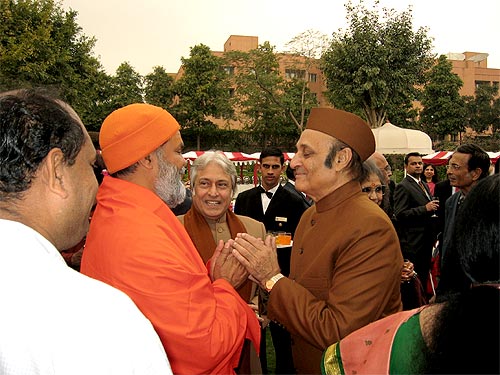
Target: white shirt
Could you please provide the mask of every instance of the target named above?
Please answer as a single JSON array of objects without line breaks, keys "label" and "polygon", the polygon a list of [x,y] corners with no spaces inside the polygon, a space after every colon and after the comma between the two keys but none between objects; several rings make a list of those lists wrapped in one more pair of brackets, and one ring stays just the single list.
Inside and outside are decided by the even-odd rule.
[{"label": "white shirt", "polygon": [[[261,194],[261,198],[262,206],[264,214],[265,214],[269,205],[271,201],[271,198],[268,197],[266,193],[262,192]],[[270,192],[274,195],[276,192],[278,188],[278,185],[276,185],[276,186],[266,191],[266,192]],[[264,190],[265,190],[263,186],[261,185]]]},{"label": "white shirt", "polygon": [[77,272],[67,266],[57,249],[39,233],[20,223],[0,219],[0,375],[44,374],[79,375],[122,374],[172,374],[171,368],[162,345],[150,322],[142,314],[128,296],[114,288]]}]

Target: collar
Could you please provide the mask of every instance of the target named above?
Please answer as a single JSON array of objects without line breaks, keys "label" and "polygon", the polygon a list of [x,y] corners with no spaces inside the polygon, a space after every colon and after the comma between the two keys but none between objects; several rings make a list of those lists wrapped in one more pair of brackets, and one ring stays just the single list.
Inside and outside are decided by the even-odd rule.
[{"label": "collar", "polygon": [[350,199],[354,196],[358,194],[365,194],[361,192],[361,187],[360,183],[356,180],[351,180],[317,202],[316,203],[316,211],[319,213],[327,211],[337,206]]},{"label": "collar", "polygon": [[421,180],[420,178],[418,179],[414,177],[411,175],[407,174],[408,178],[409,177],[419,184]]}]

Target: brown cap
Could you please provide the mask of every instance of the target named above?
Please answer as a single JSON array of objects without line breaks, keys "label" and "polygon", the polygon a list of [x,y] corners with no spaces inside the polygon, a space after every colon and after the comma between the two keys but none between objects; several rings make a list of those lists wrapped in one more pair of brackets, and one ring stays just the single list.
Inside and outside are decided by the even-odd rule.
[{"label": "brown cap", "polygon": [[375,141],[373,133],[367,123],[358,116],[348,112],[331,108],[312,108],[306,125],[306,129],[319,131],[329,135],[341,141],[346,144],[359,155],[363,162],[375,151]]},{"label": "brown cap", "polygon": [[155,106],[142,103],[136,103],[124,107],[114,111],[105,119],[101,127],[99,137],[99,141],[103,158],[109,173],[113,173],[119,171],[132,165],[152,152],[172,137],[180,128],[178,123],[165,109]]}]

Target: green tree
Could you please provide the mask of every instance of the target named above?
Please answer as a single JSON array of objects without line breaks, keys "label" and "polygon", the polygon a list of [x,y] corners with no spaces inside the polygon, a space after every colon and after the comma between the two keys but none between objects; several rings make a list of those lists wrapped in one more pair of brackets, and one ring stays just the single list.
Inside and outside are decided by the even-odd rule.
[{"label": "green tree", "polygon": [[144,83],[144,90],[145,100],[147,103],[165,108],[169,108],[173,104],[174,94],[174,79],[166,72],[164,68],[160,66],[153,67],[153,72],[145,76]]},{"label": "green tree", "polygon": [[466,113],[464,99],[460,96],[459,91],[463,84],[459,76],[452,72],[452,65],[445,55],[441,55],[435,64],[428,73],[428,82],[423,91],[421,102],[423,108],[420,114],[420,122],[423,130],[433,138],[450,134],[457,134],[464,131],[466,123],[465,118]]},{"label": "green tree", "polygon": [[178,104],[171,109],[183,128],[196,135],[197,141],[197,148],[199,151],[201,144],[201,136],[210,134],[216,127],[210,117],[229,119],[233,113],[230,103],[230,88],[226,73],[223,69],[223,59],[212,54],[208,46],[201,44],[190,48],[190,58],[181,58],[183,72],[182,76],[174,85],[175,91],[178,96]]},{"label": "green tree", "polygon": [[99,97],[103,87],[109,80],[100,63],[93,55],[92,51],[96,39],[85,36],[76,21],[77,11],[64,11],[58,3],[50,0],[0,0],[0,90],[24,87],[32,87],[43,86],[55,92],[75,108],[85,124],[96,124],[101,121],[95,118],[96,112],[88,109],[99,105]]},{"label": "green tree", "polygon": [[498,85],[481,84],[476,87],[475,93],[475,97],[470,97],[466,99],[467,103],[466,107],[467,111],[468,125],[475,131],[480,133],[492,128],[493,133],[497,133],[500,129],[500,98],[497,97],[499,90]]},{"label": "green tree", "polygon": [[123,62],[117,69],[115,75],[112,80],[112,87],[113,93],[110,99],[111,101],[112,110],[134,103],[139,103],[143,102],[143,77],[127,62]]},{"label": "green tree", "polygon": [[[328,89],[327,95],[332,103],[337,107],[364,115],[371,127],[381,126],[385,121],[387,115],[399,108],[411,108],[410,103],[417,98],[417,87],[424,84],[426,72],[432,64],[431,41],[427,36],[427,29],[421,28],[414,32],[410,6],[407,11],[398,13],[393,9],[382,8],[383,13],[381,17],[377,0],[372,11],[367,9],[362,1],[354,6],[350,0],[346,5],[349,26],[347,30],[334,33],[332,44],[321,60]],[[413,114],[407,114],[410,119]]]},{"label": "green tree", "polygon": [[265,42],[256,49],[247,52],[233,51],[226,53],[227,62],[235,67],[234,83],[235,87],[234,104],[238,111],[238,119],[245,125],[245,129],[251,132],[261,145],[275,144],[285,147],[292,147],[300,133],[302,111],[305,106],[313,107],[316,101],[307,88],[303,89],[303,78],[285,80],[280,73],[279,57],[269,42]]}]

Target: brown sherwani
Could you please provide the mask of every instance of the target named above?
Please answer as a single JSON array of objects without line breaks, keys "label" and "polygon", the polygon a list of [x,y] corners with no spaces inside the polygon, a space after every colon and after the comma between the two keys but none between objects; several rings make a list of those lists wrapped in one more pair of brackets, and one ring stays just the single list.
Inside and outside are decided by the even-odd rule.
[{"label": "brown sherwani", "polygon": [[279,281],[270,294],[268,309],[268,317],[279,322],[292,334],[294,362],[299,374],[319,374],[322,353],[328,346],[344,337],[351,332],[376,320],[401,310],[400,287],[401,269],[403,261],[396,232],[388,216],[362,192],[358,182],[352,180],[318,202],[304,213],[296,230],[292,251],[290,276]]}]

